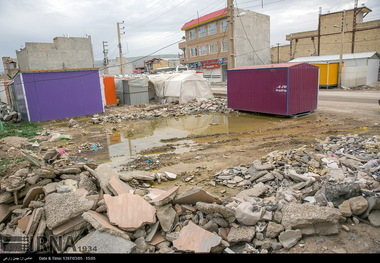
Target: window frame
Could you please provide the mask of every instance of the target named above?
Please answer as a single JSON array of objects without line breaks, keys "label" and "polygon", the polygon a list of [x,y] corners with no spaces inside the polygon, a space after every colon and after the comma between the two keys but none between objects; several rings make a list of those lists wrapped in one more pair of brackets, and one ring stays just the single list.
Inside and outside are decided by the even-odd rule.
[{"label": "window frame", "polygon": [[189,40],[195,40],[197,37],[197,33],[195,29],[191,30],[189,32]]},{"label": "window frame", "polygon": [[[199,46],[199,56],[206,56],[207,54],[207,46],[205,45],[201,45],[203,46]],[[204,50],[201,49],[205,48],[204,49]],[[202,52],[203,51],[205,52]]]},{"label": "window frame", "polygon": [[[228,21],[226,20],[222,21],[221,20],[220,26],[221,32],[226,32],[228,29]],[[222,26],[225,24],[227,26]]]},{"label": "window frame", "polygon": [[[190,49],[190,57],[197,57],[198,55],[198,49],[195,47],[191,48]],[[196,55],[193,54],[194,52],[195,54]]]},{"label": "window frame", "polygon": [[207,35],[206,28],[207,27],[203,26],[199,28],[198,29],[198,38],[206,37]]},{"label": "window frame", "polygon": [[[218,52],[218,48],[217,43],[212,43],[208,45],[209,49],[208,47],[209,51],[209,54],[216,54]],[[214,47],[214,50],[211,49],[211,47]]]},{"label": "window frame", "polygon": [[228,52],[228,41],[226,40],[222,41],[221,42],[221,52]]},{"label": "window frame", "polygon": [[[207,28],[208,32],[208,35],[213,35],[217,33],[217,25],[214,21],[214,23],[210,23]],[[210,27],[213,26],[213,29],[210,33]]]}]

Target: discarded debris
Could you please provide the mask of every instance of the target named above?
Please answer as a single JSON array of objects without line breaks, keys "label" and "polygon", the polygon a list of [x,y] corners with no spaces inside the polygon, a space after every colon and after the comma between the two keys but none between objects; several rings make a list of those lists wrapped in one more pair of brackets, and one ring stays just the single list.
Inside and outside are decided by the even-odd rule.
[{"label": "discarded debris", "polygon": [[[307,151],[305,147],[283,151],[274,151],[251,163],[225,169],[215,174],[211,179],[214,183],[240,189],[239,193],[230,200],[223,200],[196,186],[180,193],[179,185],[164,190],[150,183],[178,179],[176,174],[167,172],[154,173],[150,175],[126,174],[114,170],[106,164],[72,163],[63,149],[48,149],[44,152],[25,152],[25,166],[14,173],[0,178],[0,234],[6,237],[27,237],[27,250],[15,251],[4,245],[4,253],[62,253],[66,252],[89,253],[274,253],[289,249],[299,244],[304,236],[317,235],[334,235],[342,231],[350,231],[349,223],[364,223],[380,228],[380,144],[377,137],[344,136],[331,136],[315,145],[315,151]],[[92,247],[91,251],[78,250],[84,246]],[[64,241],[61,246],[53,240],[59,238]]]}]

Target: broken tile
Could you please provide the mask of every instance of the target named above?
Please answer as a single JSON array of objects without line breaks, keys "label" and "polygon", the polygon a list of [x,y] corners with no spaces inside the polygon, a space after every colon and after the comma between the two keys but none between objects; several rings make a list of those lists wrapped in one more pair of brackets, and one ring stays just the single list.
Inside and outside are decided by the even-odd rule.
[{"label": "broken tile", "polygon": [[125,193],[114,197],[105,193],[104,197],[107,207],[107,211],[108,217],[111,223],[118,225],[121,229],[128,230],[135,230],[146,224],[151,224],[156,222],[156,216],[155,218],[156,209],[145,200],[141,196],[128,193]]},{"label": "broken tile", "polygon": [[123,193],[128,193],[131,191],[133,191],[133,188],[126,183],[121,181],[117,175],[115,175],[109,180],[108,184],[108,188],[112,191],[114,195],[119,195]]},{"label": "broken tile", "polygon": [[34,235],[33,240],[32,247],[32,251],[36,251],[38,249],[39,245],[39,240],[44,234],[46,227],[46,221],[44,217],[45,216],[42,216]]},{"label": "broken tile", "polygon": [[107,216],[104,215],[91,210],[88,211],[82,214],[83,219],[90,223],[95,229],[100,231],[103,232],[107,232],[112,235],[119,236],[125,239],[130,240],[130,239],[127,233],[116,227],[112,225],[111,224]]},{"label": "broken tile", "polygon": [[198,226],[191,221],[186,225],[186,226],[182,228],[177,239],[173,241],[173,246],[178,250],[187,252],[204,253],[209,253],[212,248],[219,245],[222,240],[221,237],[206,230]]},{"label": "broken tile", "polygon": [[155,233],[152,239],[149,243],[152,245],[156,245],[162,242],[166,241],[166,240],[161,231],[159,231]]},{"label": "broken tile", "polygon": [[0,204],[0,223],[2,223],[6,220],[8,219],[8,218],[11,214],[11,206],[6,204]]},{"label": "broken tile", "polygon": [[24,233],[26,229],[30,220],[31,216],[32,215],[27,215],[29,216],[24,216],[24,217],[18,220],[18,228],[20,228]]},{"label": "broken tile", "polygon": [[171,188],[171,189],[160,194],[153,199],[152,199],[150,203],[152,203],[157,206],[160,206],[165,204],[173,200],[173,199],[177,193],[179,186],[178,186]]},{"label": "broken tile", "polygon": [[173,201],[174,204],[195,204],[198,202],[214,203],[214,202],[218,204],[222,204],[222,201],[218,198],[208,193],[201,188],[199,187],[195,187],[188,190],[183,193],[177,195],[175,199]]},{"label": "broken tile", "polygon": [[25,235],[29,236],[34,234],[39,224],[44,212],[44,209],[42,208],[36,208],[38,209],[34,209],[25,231]]},{"label": "broken tile", "polygon": [[155,224],[151,225],[150,231],[146,236],[145,240],[148,242],[152,241],[152,240],[158,229],[159,225],[159,221],[158,220]]}]

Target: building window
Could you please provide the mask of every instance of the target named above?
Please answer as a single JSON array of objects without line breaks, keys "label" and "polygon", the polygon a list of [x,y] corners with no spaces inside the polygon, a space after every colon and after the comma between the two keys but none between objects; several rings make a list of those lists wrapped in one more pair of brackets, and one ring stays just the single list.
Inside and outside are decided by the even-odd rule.
[{"label": "building window", "polygon": [[191,48],[190,51],[190,56],[192,57],[196,57],[198,55],[197,52],[197,48]]},{"label": "building window", "polygon": [[221,52],[227,52],[228,50],[228,42],[226,41],[222,41],[221,44]]},{"label": "building window", "polygon": [[226,32],[228,28],[228,22],[229,21],[225,20],[221,22],[221,32]]},{"label": "building window", "polygon": [[204,27],[200,27],[202,28],[199,28],[198,32],[198,36],[199,38],[207,36],[206,35],[206,28]]},{"label": "building window", "polygon": [[217,53],[217,44],[215,43],[213,43],[209,45],[209,54],[213,54]]},{"label": "building window", "polygon": [[195,30],[191,30],[190,32],[189,30],[189,39],[192,40],[196,39],[196,31]]},{"label": "building window", "polygon": [[209,35],[216,34],[217,32],[217,30],[216,23],[211,23],[213,24],[209,24],[208,27],[208,33]]},{"label": "building window", "polygon": [[207,55],[207,51],[206,46],[200,46],[199,48],[199,52],[200,56],[202,56]]}]

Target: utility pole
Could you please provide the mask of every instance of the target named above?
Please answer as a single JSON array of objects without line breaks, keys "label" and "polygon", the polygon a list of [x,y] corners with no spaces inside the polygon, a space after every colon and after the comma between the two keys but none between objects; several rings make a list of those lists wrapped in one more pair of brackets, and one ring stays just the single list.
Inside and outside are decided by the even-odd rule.
[{"label": "utility pole", "polygon": [[338,82],[338,88],[341,88],[342,84],[342,76],[343,58],[343,52],[344,34],[345,16],[345,10],[343,10],[342,15],[341,33],[340,53],[339,58],[339,65]]},{"label": "utility pole", "polygon": [[234,7],[233,0],[227,0],[227,4],[229,19],[228,37],[229,39],[229,53],[230,55],[228,59],[228,69],[231,69],[235,67],[235,58],[234,39]]},{"label": "utility pole", "polygon": [[108,47],[107,41],[103,41],[103,50],[104,58],[103,62],[104,70],[105,75],[109,75],[109,71],[108,66],[109,63],[108,58],[108,52],[107,45]]},{"label": "utility pole", "polygon": [[[123,75],[124,75],[123,58],[122,52],[121,39],[120,24],[124,24],[124,21],[120,22],[117,22],[117,28],[118,38],[119,54],[120,70],[120,74]],[[126,28],[123,25],[122,29]],[[123,35],[126,32],[122,32]]]}]

